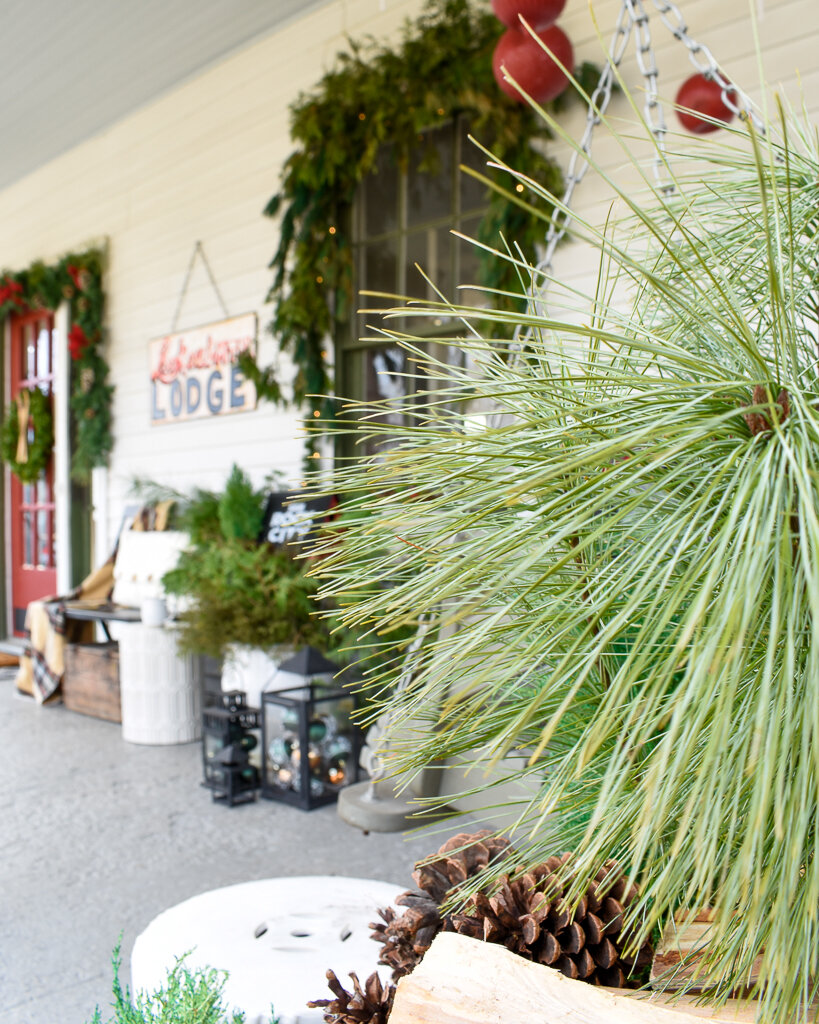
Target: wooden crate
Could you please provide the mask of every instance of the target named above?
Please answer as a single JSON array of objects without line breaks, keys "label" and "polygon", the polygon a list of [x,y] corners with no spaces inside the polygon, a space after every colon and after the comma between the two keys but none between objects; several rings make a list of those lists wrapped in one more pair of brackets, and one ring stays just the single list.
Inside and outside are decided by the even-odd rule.
[{"label": "wooden crate", "polygon": [[67,709],[109,721],[121,723],[121,713],[118,643],[114,642],[86,644],[67,644],[65,651],[65,669],[62,682],[63,703]]}]

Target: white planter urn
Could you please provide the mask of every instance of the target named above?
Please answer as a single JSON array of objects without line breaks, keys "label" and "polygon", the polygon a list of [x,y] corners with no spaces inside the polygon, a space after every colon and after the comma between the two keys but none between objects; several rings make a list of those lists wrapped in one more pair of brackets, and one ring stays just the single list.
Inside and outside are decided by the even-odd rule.
[{"label": "white planter urn", "polygon": [[277,646],[267,650],[243,645],[231,645],[224,659],[221,680],[222,691],[239,690],[245,692],[247,705],[257,708],[261,707],[261,696],[266,689],[277,689],[300,684],[301,679],[278,671],[278,666],[293,655],[293,649],[285,645]]}]

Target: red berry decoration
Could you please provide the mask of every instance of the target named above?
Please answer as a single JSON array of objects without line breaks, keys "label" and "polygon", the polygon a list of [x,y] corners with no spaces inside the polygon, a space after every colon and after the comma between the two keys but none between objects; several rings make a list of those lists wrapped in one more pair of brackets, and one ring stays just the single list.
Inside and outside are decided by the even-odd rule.
[{"label": "red berry decoration", "polygon": [[[686,130],[699,135],[706,134],[718,130],[719,126],[696,115],[698,113],[727,124],[734,117],[734,112],[724,101],[721,87],[714,79],[708,78],[703,74],[697,73],[688,78],[679,89],[675,101],[678,108],[677,114],[681,123]],[[734,96],[733,90],[729,95]]]},{"label": "red berry decoration", "polygon": [[535,30],[546,28],[554,24],[564,9],[566,0],[492,0],[492,7],[495,14],[500,21],[508,27],[517,29],[521,27],[520,16]]},{"label": "red berry decoration", "polygon": [[520,87],[538,103],[550,102],[563,92],[568,83],[568,77],[551,55],[570,72],[573,68],[574,58],[572,45],[565,33],[557,26],[552,26],[536,34],[551,53],[546,52],[528,32],[520,29],[508,29],[501,37],[496,46],[493,56],[493,73],[500,88],[513,99],[525,102],[515,85],[503,78],[503,67]]}]

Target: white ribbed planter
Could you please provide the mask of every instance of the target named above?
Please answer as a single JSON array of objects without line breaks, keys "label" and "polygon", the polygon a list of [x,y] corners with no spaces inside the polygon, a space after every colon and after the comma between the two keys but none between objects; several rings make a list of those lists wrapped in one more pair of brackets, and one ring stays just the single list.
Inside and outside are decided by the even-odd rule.
[{"label": "white ribbed planter", "polygon": [[196,659],[178,654],[175,631],[172,626],[150,627],[139,624],[130,624],[120,632],[119,648],[123,738],[129,742],[152,745],[180,744],[197,740],[201,737],[201,707],[200,684],[196,668]]}]

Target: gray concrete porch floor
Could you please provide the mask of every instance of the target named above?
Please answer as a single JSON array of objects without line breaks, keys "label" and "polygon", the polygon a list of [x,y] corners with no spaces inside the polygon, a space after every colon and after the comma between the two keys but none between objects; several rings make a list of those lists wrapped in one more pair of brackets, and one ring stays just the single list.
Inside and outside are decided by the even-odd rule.
[{"label": "gray concrete porch floor", "polygon": [[[0,982],[0,1024],[86,1024],[99,1004],[105,1021],[110,1017],[111,951],[122,932],[123,982],[128,981],[131,949],[137,936],[158,913],[192,896],[222,886],[269,877],[314,874],[334,874],[377,879],[409,887],[413,862],[435,850],[444,837],[437,834],[365,834],[343,823],[332,806],[308,813],[266,800],[230,809],[214,802],[201,785],[201,751],[198,743],[175,746],[139,746],[123,741],[120,726],[67,711],[62,706],[42,707],[15,692],[13,669],[0,672]],[[323,996],[324,980],[317,978],[316,998]]]}]

